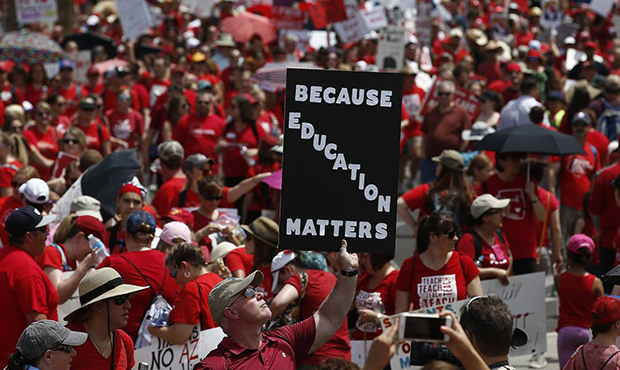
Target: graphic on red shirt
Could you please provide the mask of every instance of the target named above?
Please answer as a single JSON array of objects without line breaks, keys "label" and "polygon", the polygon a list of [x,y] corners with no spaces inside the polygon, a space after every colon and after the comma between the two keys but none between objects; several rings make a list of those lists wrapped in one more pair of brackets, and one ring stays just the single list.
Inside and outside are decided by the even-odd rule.
[{"label": "graphic on red shirt", "polygon": [[514,189],[503,189],[498,191],[497,196],[498,199],[511,199],[509,211],[505,217],[514,220],[522,220],[526,217],[525,196],[524,190],[520,188]]}]

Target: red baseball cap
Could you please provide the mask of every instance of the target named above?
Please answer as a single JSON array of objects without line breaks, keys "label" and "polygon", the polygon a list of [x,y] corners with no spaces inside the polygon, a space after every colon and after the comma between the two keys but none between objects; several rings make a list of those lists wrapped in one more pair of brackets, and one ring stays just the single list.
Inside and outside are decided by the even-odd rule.
[{"label": "red baseball cap", "polygon": [[536,50],[530,50],[528,57],[530,59],[541,59],[541,55],[540,51]]},{"label": "red baseball cap", "polygon": [[186,73],[186,69],[181,66],[180,66],[177,65],[172,68],[171,74],[178,74],[176,73],[184,74]]},{"label": "red baseball cap", "polygon": [[106,231],[105,227],[101,221],[92,216],[81,216],[76,219],[75,223],[75,227],[86,234],[86,236],[91,234],[100,239],[105,241]]},{"label": "red baseball cap", "polygon": [[172,207],[168,214],[161,218],[162,223],[165,221],[176,221],[181,222],[187,225],[192,229],[194,228],[194,218],[192,214],[186,209],[177,207]]},{"label": "red baseball cap", "polygon": [[592,41],[588,41],[584,43],[584,48],[591,48],[596,49],[597,47],[596,42]]},{"label": "red baseball cap", "polygon": [[241,95],[247,99],[249,100],[249,101],[252,105],[258,103],[258,102],[251,94],[247,93],[242,93]]},{"label": "red baseball cap", "polygon": [[616,299],[617,298],[603,296],[597,299],[594,304],[591,313],[592,319],[594,323],[599,324],[607,324],[616,322],[620,320],[620,300]]},{"label": "red baseball cap", "polygon": [[100,75],[100,71],[96,68],[94,67],[90,67],[87,72],[87,74],[88,76],[95,75],[99,76]]},{"label": "red baseball cap", "polygon": [[508,66],[506,68],[507,71],[511,73],[514,72],[522,72],[521,66],[517,63],[513,63],[515,62],[508,64]]}]

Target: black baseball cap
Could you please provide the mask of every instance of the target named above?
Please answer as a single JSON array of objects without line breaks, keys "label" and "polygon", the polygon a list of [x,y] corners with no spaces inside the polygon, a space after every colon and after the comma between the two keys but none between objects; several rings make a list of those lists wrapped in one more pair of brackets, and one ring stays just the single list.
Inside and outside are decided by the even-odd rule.
[{"label": "black baseball cap", "polygon": [[17,237],[25,235],[26,233],[34,230],[37,228],[45,226],[49,224],[55,220],[57,216],[53,215],[43,216],[37,209],[31,206],[25,206],[14,211],[9,215],[5,223],[5,228],[11,237]]}]

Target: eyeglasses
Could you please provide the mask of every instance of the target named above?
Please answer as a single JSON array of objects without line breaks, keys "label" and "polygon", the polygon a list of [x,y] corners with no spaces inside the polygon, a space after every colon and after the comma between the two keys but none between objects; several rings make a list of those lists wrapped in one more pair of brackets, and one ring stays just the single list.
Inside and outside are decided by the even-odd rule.
[{"label": "eyeglasses", "polygon": [[59,346],[51,350],[51,351],[56,352],[60,351],[65,352],[70,354],[73,350],[74,349],[70,346]]},{"label": "eyeglasses", "polygon": [[119,97],[118,95],[118,100],[121,101],[130,101],[131,99],[131,97],[129,96],[120,95]]},{"label": "eyeglasses", "polygon": [[441,97],[447,97],[453,94],[450,92],[438,92],[437,95]]},{"label": "eyeglasses", "polygon": [[60,107],[65,107],[66,105],[66,103],[57,103],[56,105]]},{"label": "eyeglasses", "polygon": [[247,299],[248,298],[254,297],[258,292],[256,289],[252,288],[247,288],[242,295],[239,296],[235,299],[228,305],[229,307],[233,305],[239,298],[243,296]]},{"label": "eyeglasses", "polygon": [[211,101],[196,101],[196,104],[201,105],[207,105],[211,104]]},{"label": "eyeglasses", "polygon": [[112,298],[114,303],[119,306],[123,305],[123,304],[129,300],[129,296],[127,295],[120,295],[122,296],[117,296]]},{"label": "eyeglasses", "polygon": [[177,273],[178,270],[176,266],[174,267],[170,270],[170,273],[171,277],[176,279]]},{"label": "eyeglasses", "polygon": [[48,116],[52,113],[45,111],[37,111],[37,115],[40,116]]},{"label": "eyeglasses", "polygon": [[444,235],[448,237],[450,239],[454,239],[455,236],[458,236],[458,232],[453,230],[454,231],[447,232],[449,233],[444,233]]},{"label": "eyeglasses", "polygon": [[221,201],[223,198],[223,196],[205,196],[204,199],[208,201],[215,201],[213,200]]}]

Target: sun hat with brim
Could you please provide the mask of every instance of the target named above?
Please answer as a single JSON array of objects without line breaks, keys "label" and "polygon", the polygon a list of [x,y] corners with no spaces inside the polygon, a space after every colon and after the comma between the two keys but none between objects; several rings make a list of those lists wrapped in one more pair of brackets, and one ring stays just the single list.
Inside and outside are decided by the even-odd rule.
[{"label": "sun hat with brim", "polygon": [[277,246],[278,242],[279,231],[279,227],[277,223],[267,217],[261,216],[254,221],[248,225],[242,225],[242,229],[254,237],[275,247]]},{"label": "sun hat with brim", "polygon": [[242,248],[244,248],[244,246],[237,246],[229,242],[221,242],[216,245],[211,252],[210,256],[210,260],[211,262],[215,262],[218,258],[226,258],[228,254],[234,250]]},{"label": "sun hat with brim", "polygon": [[86,333],[72,331],[56,321],[50,320],[40,320],[32,323],[22,332],[16,346],[16,350],[25,358],[31,362],[42,357],[47,350],[53,350],[61,345],[65,345],[73,347],[79,346],[85,343],[88,338],[88,334]]},{"label": "sun hat with brim", "polygon": [[297,257],[297,255],[295,252],[288,250],[284,251],[280,251],[273,259],[271,263],[272,287],[272,292],[276,293],[279,291],[276,291],[278,284],[280,270],[282,269]]},{"label": "sun hat with brim", "polygon": [[264,276],[261,271],[257,270],[243,279],[237,278],[229,278],[220,282],[213,288],[209,294],[208,301],[209,309],[214,320],[219,325],[221,325],[221,320],[224,314],[224,310],[229,304],[232,297],[244,291],[249,286],[257,287],[262,283]]},{"label": "sun hat with brim", "polygon": [[483,215],[488,211],[493,209],[500,210],[505,208],[510,204],[510,199],[498,199],[490,194],[484,194],[477,197],[472,203],[470,209],[471,214],[475,220]]},{"label": "sun hat with brim", "polygon": [[471,130],[463,130],[461,136],[464,141],[481,141],[485,136],[495,132],[495,129],[489,126],[486,122],[482,121],[478,121],[473,124]]},{"label": "sun hat with brim", "polygon": [[130,295],[130,298],[139,292],[149,288],[127,284],[116,270],[108,267],[105,267],[88,273],[81,281],[78,288],[79,292],[80,307],[79,307],[64,317],[63,319],[68,322],[72,322],[78,318],[83,309],[94,303],[102,301],[111,298],[124,295]]},{"label": "sun hat with brim", "polygon": [[454,150],[449,149],[444,151],[438,156],[432,157],[431,160],[436,163],[440,163],[444,166],[456,171],[464,171],[465,167],[464,160],[462,156],[459,152]]}]

